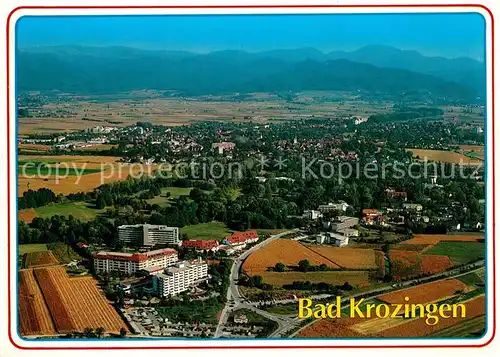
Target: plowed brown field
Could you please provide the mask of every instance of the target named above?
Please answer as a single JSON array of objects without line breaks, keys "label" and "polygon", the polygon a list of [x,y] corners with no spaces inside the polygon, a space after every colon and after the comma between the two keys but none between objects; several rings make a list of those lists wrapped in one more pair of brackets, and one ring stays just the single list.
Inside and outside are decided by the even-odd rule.
[{"label": "plowed brown field", "polygon": [[[94,279],[90,277],[69,278],[63,266],[40,268],[33,270],[22,270],[22,277],[20,277],[20,308],[21,334],[26,335],[40,334],[47,335],[58,333],[81,332],[86,328],[104,328],[106,333],[118,333],[122,327],[127,328],[117,313],[98,288]],[[38,296],[38,304],[31,304],[27,297],[31,295]],[[42,325],[43,321],[50,321],[54,323],[51,330],[46,322]]]},{"label": "plowed brown field", "polygon": [[375,251],[371,249],[342,248],[338,247],[310,246],[310,249],[341,267],[348,269],[374,269],[378,268]]},{"label": "plowed brown field", "polygon": [[297,266],[299,261],[306,259],[313,265],[318,265],[325,264],[332,268],[339,268],[339,266],[333,262],[323,257],[299,243],[299,242],[291,240],[277,239],[268,244],[264,247],[259,249],[250,255],[243,264],[243,270],[250,275],[256,275],[265,271],[269,268],[273,267],[280,262],[288,266]]},{"label": "plowed brown field", "polygon": [[395,280],[398,280],[413,277],[422,274],[430,274],[430,275],[445,271],[451,268],[453,264],[449,257],[442,255],[422,255],[415,251],[395,250],[390,250],[388,255],[391,262],[391,271]]},{"label": "plowed brown field", "polygon": [[442,241],[477,241],[485,238],[481,235],[416,235],[415,237],[409,240],[399,243],[402,245],[411,244],[418,245],[423,244],[430,245],[434,245]]},{"label": "plowed brown field", "polygon": [[46,305],[40,288],[36,281],[32,270],[21,270],[19,273],[19,303],[18,307],[19,311],[19,333],[24,336],[33,335],[52,335],[56,333],[51,317],[50,313]]},{"label": "plowed brown field", "polygon": [[447,319],[441,318],[436,325],[427,325],[424,318],[413,319],[406,323],[383,331],[378,334],[381,337],[421,337],[433,334],[440,330],[462,323],[467,320],[475,318],[479,316],[485,315],[486,310],[485,303],[485,296],[481,296],[465,303],[466,309],[466,318],[458,317],[451,317]]},{"label": "plowed brown field", "polygon": [[55,265],[59,263],[51,251],[41,251],[39,252],[32,252],[24,254],[24,268],[30,268],[46,266]]},{"label": "plowed brown field", "polygon": [[410,298],[409,299],[408,303],[418,303],[420,304],[433,302],[455,294],[458,291],[467,291],[467,285],[456,279],[450,279],[448,280],[442,280],[420,285],[413,287],[384,294],[377,297],[380,300],[390,303],[406,303],[404,299],[406,297]]}]

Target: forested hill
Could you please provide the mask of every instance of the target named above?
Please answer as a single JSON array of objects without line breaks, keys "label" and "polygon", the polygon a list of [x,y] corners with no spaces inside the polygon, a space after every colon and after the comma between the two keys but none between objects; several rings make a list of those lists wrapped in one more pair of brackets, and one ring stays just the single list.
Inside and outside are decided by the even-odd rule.
[{"label": "forested hill", "polygon": [[178,51],[150,51],[118,47],[102,48],[68,47],[53,47],[18,51],[17,62],[18,90],[55,90],[80,93],[108,93],[140,89],[177,90],[189,95],[263,91],[346,90],[399,95],[409,92],[419,92],[436,97],[444,97],[450,99],[472,100],[482,94],[473,86],[451,81],[435,75],[398,68],[377,67],[371,64],[342,59],[317,58],[311,55],[295,56],[293,60],[277,56],[276,52],[249,53],[242,51],[223,51],[201,54]]}]

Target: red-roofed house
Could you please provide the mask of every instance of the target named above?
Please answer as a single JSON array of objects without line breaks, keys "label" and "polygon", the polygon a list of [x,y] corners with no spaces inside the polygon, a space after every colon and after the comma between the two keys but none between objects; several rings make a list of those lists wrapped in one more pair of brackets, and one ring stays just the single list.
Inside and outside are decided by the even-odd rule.
[{"label": "red-roofed house", "polygon": [[253,243],[258,241],[259,237],[258,233],[254,230],[250,231],[242,232],[234,232],[231,236],[227,236],[224,241],[225,244],[231,245],[248,244]]},{"label": "red-roofed house", "polygon": [[363,209],[362,212],[362,217],[361,222],[368,225],[378,224],[381,225],[385,225],[385,217],[382,215],[375,209]]},{"label": "red-roofed house", "polygon": [[175,263],[178,261],[178,255],[176,250],[168,248],[144,252],[146,253],[132,253],[112,252],[100,251],[93,254],[94,267],[97,272],[106,272],[117,271],[128,274],[134,274],[136,271],[151,267],[166,267]]},{"label": "red-roofed house", "polygon": [[218,241],[214,240],[185,240],[187,241],[183,241],[181,247],[184,248],[193,248],[197,251],[204,251],[208,250],[213,251],[217,251],[219,247],[219,245]]}]

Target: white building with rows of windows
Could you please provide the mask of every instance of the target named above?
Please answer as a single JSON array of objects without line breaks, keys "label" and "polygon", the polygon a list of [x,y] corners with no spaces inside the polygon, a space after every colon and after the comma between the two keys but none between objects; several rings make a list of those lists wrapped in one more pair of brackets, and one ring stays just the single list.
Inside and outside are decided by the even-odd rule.
[{"label": "white building with rows of windows", "polygon": [[93,254],[94,267],[97,273],[120,272],[126,274],[133,274],[139,270],[155,267],[165,268],[174,264],[178,261],[178,255],[176,250],[168,248],[141,253],[127,253],[102,251]]},{"label": "white building with rows of windows", "polygon": [[204,281],[208,280],[209,277],[208,272],[208,264],[198,259],[198,260],[189,262],[189,261],[178,262],[175,266],[166,268],[164,272],[153,276],[153,290],[156,291],[159,296],[164,297],[176,295],[184,291],[188,290],[192,287]]},{"label": "white building with rows of windows", "polygon": [[179,227],[171,227],[163,225],[137,224],[136,225],[122,225],[118,227],[118,240],[124,243],[135,245],[152,246],[159,244],[166,244],[179,245]]}]

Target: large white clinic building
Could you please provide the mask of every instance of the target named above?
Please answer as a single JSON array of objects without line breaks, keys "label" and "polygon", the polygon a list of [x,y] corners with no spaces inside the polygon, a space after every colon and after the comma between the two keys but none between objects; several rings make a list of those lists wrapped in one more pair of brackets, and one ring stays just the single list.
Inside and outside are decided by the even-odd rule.
[{"label": "large white clinic building", "polygon": [[160,297],[164,297],[176,295],[184,291],[189,290],[191,287],[209,279],[208,271],[208,264],[200,259],[195,261],[187,261],[179,262],[173,266],[165,269],[163,273],[160,273],[153,276],[153,290],[157,292]]},{"label": "large white clinic building", "polygon": [[178,255],[176,250],[168,248],[141,253],[130,253],[99,251],[93,254],[93,261],[94,267],[97,273],[121,272],[122,273],[131,275],[140,270],[155,267],[165,268],[174,264],[178,261]]},{"label": "large white clinic building", "polygon": [[159,244],[168,244],[179,245],[179,228],[162,225],[138,224],[136,225],[122,225],[118,227],[118,240],[122,242],[135,245],[152,246]]}]

